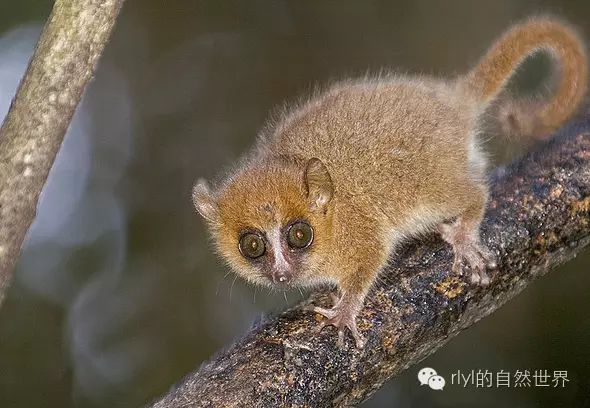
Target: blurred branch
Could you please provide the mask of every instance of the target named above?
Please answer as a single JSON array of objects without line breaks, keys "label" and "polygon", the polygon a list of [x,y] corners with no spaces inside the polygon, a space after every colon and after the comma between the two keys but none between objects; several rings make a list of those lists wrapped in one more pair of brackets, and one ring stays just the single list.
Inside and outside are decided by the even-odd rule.
[{"label": "blurred branch", "polygon": [[78,103],[86,86],[92,77],[98,60],[108,39],[124,0],[56,0],[51,14],[38,43],[34,54],[0,131],[0,305],[8,285],[26,233],[35,216],[38,198]]},{"label": "blurred branch", "polygon": [[[303,310],[303,304],[286,311],[255,327],[235,344],[189,375],[151,408],[251,406],[256,407],[286,406],[309,407],[350,406],[365,400],[388,379],[428,356],[461,331],[493,312],[537,278],[556,266],[576,256],[590,242],[590,121],[568,128],[538,152],[533,153],[506,169],[497,169],[491,179],[492,194],[482,231],[483,239],[498,256],[499,266],[492,274],[492,283],[485,288],[466,285],[466,279],[450,274],[452,254],[448,246],[434,235],[428,240],[408,244],[384,272],[381,281],[367,300],[357,323],[369,342],[363,350],[356,349],[350,337],[342,349],[337,348],[335,331],[327,328],[320,335],[314,332],[320,317]],[[328,296],[324,293],[313,295],[309,301],[327,303]]]}]

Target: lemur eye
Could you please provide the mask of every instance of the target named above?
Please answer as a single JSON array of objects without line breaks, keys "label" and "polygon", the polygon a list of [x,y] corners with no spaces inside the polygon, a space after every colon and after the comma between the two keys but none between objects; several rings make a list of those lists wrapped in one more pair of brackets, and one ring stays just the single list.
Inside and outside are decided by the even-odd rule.
[{"label": "lemur eye", "polygon": [[248,258],[254,259],[264,255],[265,251],[265,245],[264,241],[261,236],[255,233],[246,233],[241,236],[239,243],[239,247],[240,253],[244,256]]},{"label": "lemur eye", "polygon": [[297,221],[290,226],[287,231],[287,242],[290,247],[296,249],[302,249],[308,247],[312,243],[313,239],[313,229],[307,222],[303,221]]}]

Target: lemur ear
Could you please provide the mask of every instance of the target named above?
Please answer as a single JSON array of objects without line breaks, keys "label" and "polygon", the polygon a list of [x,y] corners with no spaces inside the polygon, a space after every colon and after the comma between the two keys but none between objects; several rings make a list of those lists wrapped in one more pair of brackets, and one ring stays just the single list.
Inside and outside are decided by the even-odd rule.
[{"label": "lemur ear", "polygon": [[323,210],[333,197],[334,189],[331,177],[325,165],[318,158],[312,158],[307,162],[304,175],[304,179],[305,185],[312,210]]},{"label": "lemur ear", "polygon": [[203,179],[199,179],[193,188],[192,197],[194,205],[198,213],[202,216],[209,221],[213,221],[217,216],[218,211],[218,207],[213,195],[210,190],[208,183]]}]

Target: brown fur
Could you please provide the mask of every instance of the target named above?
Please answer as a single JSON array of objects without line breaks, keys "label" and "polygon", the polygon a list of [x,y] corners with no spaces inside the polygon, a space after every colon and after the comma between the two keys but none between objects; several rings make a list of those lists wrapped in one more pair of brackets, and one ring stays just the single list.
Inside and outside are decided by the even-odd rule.
[{"label": "brown fur", "polygon": [[[455,250],[454,270],[459,273],[465,265],[470,267],[472,282],[486,284],[489,280],[484,268],[493,264],[493,257],[479,242],[479,227],[487,199],[485,176],[486,160],[477,143],[479,117],[523,59],[538,48],[550,47],[562,69],[562,78],[554,98],[535,111],[546,126],[556,126],[572,112],[563,106],[576,105],[584,94],[586,65],[582,47],[569,28],[548,19],[533,19],[508,31],[492,48],[479,65],[464,78],[451,82],[432,79],[391,76],[342,82],[294,109],[278,122],[264,131],[255,149],[235,172],[212,192],[203,181],[196,184],[194,196],[196,208],[208,221],[219,251],[233,269],[250,281],[270,285],[274,263],[244,258],[237,249],[241,234],[252,229],[267,237],[268,257],[282,256],[291,278],[289,286],[336,282],[342,295],[333,309],[313,309],[329,318],[328,323],[351,330],[359,346],[364,344],[354,322],[365,296],[394,248],[405,238],[437,229]],[[302,251],[290,249],[284,242],[285,229],[294,220],[305,219],[314,229],[314,239],[310,247]],[[282,239],[271,244],[271,231],[280,231]]]}]

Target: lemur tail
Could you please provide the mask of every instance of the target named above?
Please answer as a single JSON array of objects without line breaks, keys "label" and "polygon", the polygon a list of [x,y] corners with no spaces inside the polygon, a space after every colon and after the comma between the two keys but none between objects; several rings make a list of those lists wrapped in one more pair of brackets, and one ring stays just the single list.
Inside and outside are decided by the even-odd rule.
[{"label": "lemur tail", "polygon": [[495,42],[476,67],[467,74],[461,84],[485,106],[489,105],[499,94],[515,71],[526,58],[539,51],[547,52],[552,58],[553,64],[558,73],[556,84],[552,95],[544,100],[533,101],[524,99],[510,100],[500,104],[498,114],[505,131],[523,136],[547,136],[576,111],[586,93],[588,78],[588,66],[585,46],[574,30],[566,24],[551,17],[535,17],[514,26]]}]

